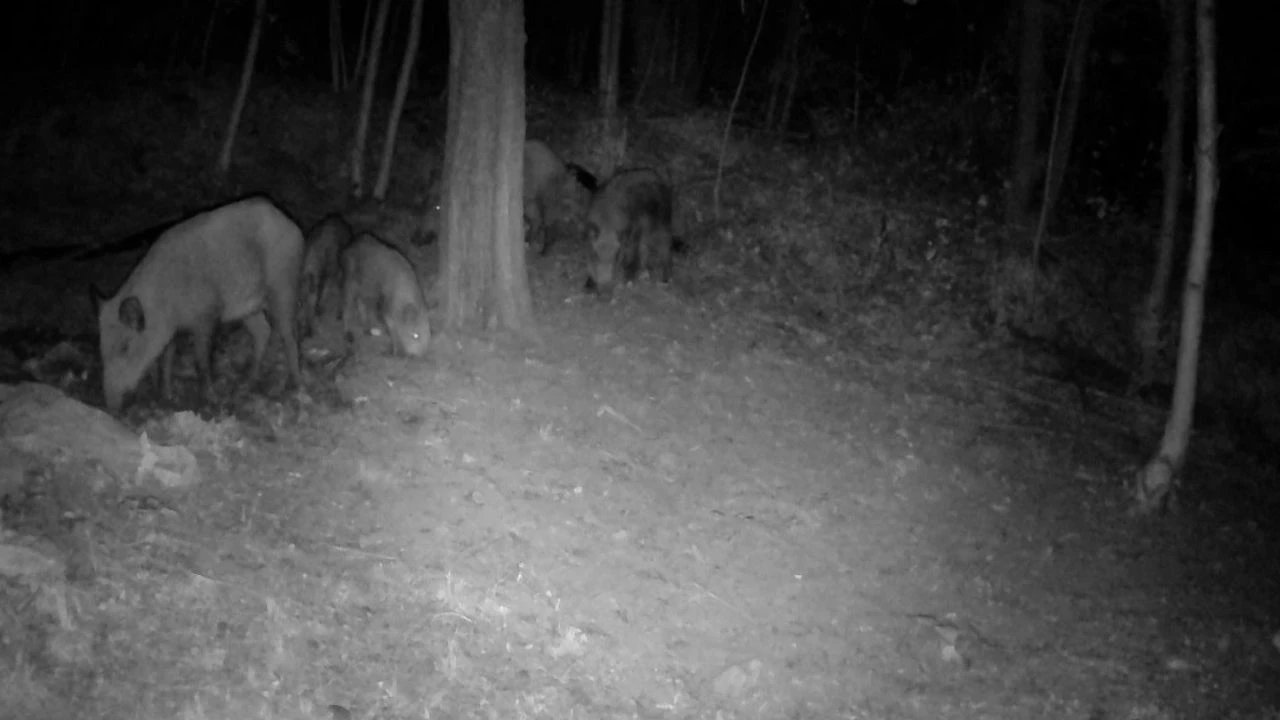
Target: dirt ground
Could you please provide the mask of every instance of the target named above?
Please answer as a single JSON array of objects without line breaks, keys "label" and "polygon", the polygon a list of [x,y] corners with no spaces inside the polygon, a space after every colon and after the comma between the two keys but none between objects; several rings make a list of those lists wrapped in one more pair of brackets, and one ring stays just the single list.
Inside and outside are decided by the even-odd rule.
[{"label": "dirt ground", "polygon": [[[333,320],[307,345],[307,394],[258,397],[226,414],[202,414],[219,441],[199,452],[205,483],[178,503],[104,502],[75,523],[41,520],[25,506],[8,505],[6,543],[31,543],[88,568],[57,591],[61,609],[48,610],[10,582],[0,650],[0,716],[7,718],[858,718],[1074,718],[1083,719],[1280,718],[1280,569],[1273,504],[1242,509],[1231,495],[1254,480],[1207,460],[1189,467],[1189,490],[1175,515],[1129,518],[1126,484],[1161,429],[1159,410],[1099,395],[1083,410],[1073,391],[1022,373],[1011,353],[931,354],[929,337],[913,352],[836,342],[784,313],[747,309],[730,290],[699,286],[695,257],[681,257],[671,286],[637,282],[606,303],[580,292],[586,248],[566,242],[530,264],[541,343],[517,344],[500,337],[438,334],[427,360],[390,358],[383,338],[365,337],[353,361],[335,363],[340,336]],[[129,258],[35,267],[4,278],[3,313],[74,336],[87,357],[96,353],[84,282],[118,283]],[[4,213],[12,232],[90,225],[71,205]],[[229,335],[219,358],[220,390],[233,388],[243,338]],[[173,415],[143,399],[130,419],[143,428]],[[429,248],[415,257],[425,278],[433,277]]]},{"label": "dirt ground", "polygon": [[[101,544],[96,582],[71,587],[83,652],[58,661],[10,660],[11,677],[25,677],[28,717],[210,717],[328,717],[338,705],[354,717],[1061,718],[1276,717],[1275,597],[1253,595],[1252,574],[1276,566],[1255,523],[1196,525],[1195,516],[1138,521],[1124,517],[1124,448],[1111,445],[1101,423],[1060,412],[992,372],[831,352],[767,317],[743,317],[681,286],[634,285],[606,305],[572,286],[578,259],[565,253],[534,268],[543,345],[511,346],[487,338],[439,336],[427,361],[391,358],[374,336],[336,376],[337,407],[285,399],[294,412],[268,434],[246,432],[191,500],[176,508],[113,510],[90,523],[90,544]],[[338,333],[332,328],[307,346],[314,366]]]}]

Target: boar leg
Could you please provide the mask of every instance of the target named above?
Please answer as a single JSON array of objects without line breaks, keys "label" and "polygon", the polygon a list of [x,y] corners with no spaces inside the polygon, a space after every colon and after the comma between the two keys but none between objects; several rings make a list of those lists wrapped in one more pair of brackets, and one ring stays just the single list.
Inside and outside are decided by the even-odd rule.
[{"label": "boar leg", "polygon": [[206,402],[213,402],[214,396],[211,363],[212,343],[217,323],[216,319],[201,320],[190,330],[198,375]]},{"label": "boar leg", "polygon": [[300,298],[297,316],[298,333],[300,338],[309,338],[313,336],[313,324],[318,312],[319,298],[317,288],[317,279],[308,275],[304,275],[299,284],[298,297]]},{"label": "boar leg", "polygon": [[281,340],[290,382],[299,390],[303,387],[300,373],[298,339],[292,311],[297,304],[280,293],[269,298],[270,325],[267,339],[263,343],[263,350],[259,352],[259,361],[269,338],[270,329],[274,329]]},{"label": "boar leg", "polygon": [[172,337],[163,352],[160,367],[155,371],[159,382],[160,397],[165,401],[172,401],[172,377],[178,341],[178,333]]},{"label": "boar leg", "polygon": [[346,350],[348,354],[353,352],[355,344],[355,324],[361,320],[356,316],[364,314],[360,310],[360,302],[354,277],[349,276],[344,278],[343,293],[343,300],[341,312]]},{"label": "boar leg", "polygon": [[256,386],[259,380],[262,362],[271,334],[271,327],[266,318],[265,313],[259,311],[245,318],[243,324],[252,337],[253,347],[253,357],[248,378],[248,384],[252,387]]}]

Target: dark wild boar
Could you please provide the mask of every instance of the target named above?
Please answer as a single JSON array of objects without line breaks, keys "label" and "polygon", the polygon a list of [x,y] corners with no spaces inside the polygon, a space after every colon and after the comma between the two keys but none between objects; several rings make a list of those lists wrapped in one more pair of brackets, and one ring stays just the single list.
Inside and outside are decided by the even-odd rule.
[{"label": "dark wild boar", "polygon": [[340,255],[343,278],[343,325],[349,348],[353,345],[356,330],[364,331],[377,320],[390,336],[393,354],[420,357],[427,353],[430,337],[430,327],[426,304],[416,271],[408,259],[398,250],[371,234],[362,232]]},{"label": "dark wild boar", "polygon": [[326,291],[331,288],[337,289],[337,282],[340,271],[339,258],[341,251],[352,242],[354,233],[349,224],[339,215],[335,213],[325,217],[308,233],[298,292],[299,306],[298,321],[301,339],[312,335],[316,318],[323,313]]},{"label": "dark wild boar", "polygon": [[651,277],[665,283],[671,279],[673,232],[673,190],[653,169],[633,169],[619,172],[593,195],[587,214],[587,224],[594,257],[587,282],[587,290],[596,290],[607,296],[616,282],[634,280],[642,269],[648,271]]},{"label": "dark wild boar", "polygon": [[554,203],[565,200],[565,193],[577,191],[586,194],[596,189],[596,178],[580,166],[566,163],[544,143],[538,140],[530,140],[525,143],[523,169],[523,198],[526,241],[539,250],[539,254],[547,254],[552,244],[552,239],[545,230],[549,212]]}]

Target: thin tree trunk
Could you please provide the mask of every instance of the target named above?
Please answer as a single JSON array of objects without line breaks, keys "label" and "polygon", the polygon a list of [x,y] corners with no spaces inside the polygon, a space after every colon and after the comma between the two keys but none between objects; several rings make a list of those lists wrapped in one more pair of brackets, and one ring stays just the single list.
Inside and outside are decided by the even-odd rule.
[{"label": "thin tree trunk", "polygon": [[572,31],[565,48],[566,54],[566,76],[569,86],[578,90],[583,86],[586,69],[588,31],[581,27]]},{"label": "thin tree trunk", "polygon": [[381,48],[390,6],[390,0],[380,0],[372,34],[364,79],[361,103],[357,123],[356,133],[352,143],[349,161],[351,174],[351,192],[354,197],[360,198],[364,196],[364,157]]},{"label": "thin tree trunk", "polygon": [[61,66],[64,71],[70,68],[75,59],[80,48],[82,32],[89,4],[87,0],[76,0],[72,3],[63,40],[63,50],[61,60]]},{"label": "thin tree trunk", "polygon": [[1167,82],[1167,120],[1163,153],[1163,205],[1156,260],[1151,285],[1135,324],[1136,345],[1140,356],[1139,368],[1131,389],[1135,391],[1152,382],[1160,346],[1160,330],[1169,288],[1182,192],[1183,132],[1186,109],[1186,99],[1188,0],[1173,0],[1169,34],[1169,58]]},{"label": "thin tree trunk", "polygon": [[[668,16],[669,5],[658,0],[632,0],[634,63],[633,78],[639,78],[631,105],[640,107],[645,93],[656,85],[661,85],[662,69],[659,63],[664,59],[670,42],[670,36],[666,21]],[[667,88],[657,87],[659,100],[664,99]]]},{"label": "thin tree trunk", "polygon": [[802,35],[805,23],[805,8],[802,0],[793,0],[788,16],[787,34],[779,69],[778,90],[781,93],[775,115],[770,116],[774,130],[785,131],[789,123],[792,101],[799,77],[799,59]]},{"label": "thin tree trunk", "polygon": [[715,218],[720,219],[720,192],[724,161],[731,132],[733,119],[747,76],[751,60],[757,46],[768,10],[769,0],[764,0],[761,8],[756,30],[743,62],[738,85],[730,105],[726,126],[724,130],[717,166],[716,178],[713,188],[713,210]]},{"label": "thin tree trunk", "polygon": [[207,70],[209,52],[218,14],[219,4],[219,0],[215,0],[212,7],[203,40],[198,73],[200,76],[204,76]]},{"label": "thin tree trunk", "polygon": [[682,6],[681,32],[676,34],[679,51],[679,62],[672,81],[673,87],[677,87],[685,103],[696,103],[699,87],[698,82],[699,72],[698,65],[704,36],[700,29],[703,18],[703,9],[700,3],[687,3]]},{"label": "thin tree trunk", "polygon": [[389,184],[399,123],[407,94],[420,40],[423,9],[423,0],[413,0],[405,52],[385,136],[379,174],[374,191],[374,198],[380,202],[385,199]]},{"label": "thin tree trunk", "polygon": [[1043,196],[1036,238],[1037,244],[1046,231],[1061,195],[1061,190],[1072,148],[1082,94],[1084,72],[1092,35],[1099,7],[1096,0],[1078,0],[1078,7],[1064,69],[1057,108],[1055,112],[1048,166],[1046,170]]},{"label": "thin tree trunk", "polygon": [[[778,126],[778,115],[781,109],[782,99],[787,72],[786,67],[789,60],[792,27],[788,21],[786,32],[768,75],[769,85],[769,97],[764,116],[764,128],[771,130],[776,130]],[[793,1],[792,7],[799,6]]]},{"label": "thin tree trunk", "polygon": [[597,157],[601,170],[610,175],[626,158],[627,135],[626,120],[618,112],[620,96],[620,70],[623,15],[623,0],[604,0],[602,16],[600,58],[600,74],[598,81],[602,121],[602,138]]},{"label": "thin tree trunk", "polygon": [[622,19],[622,0],[604,0],[603,5],[601,32],[601,47],[598,83],[602,117],[611,120],[617,115],[619,88],[619,73]]},{"label": "thin tree trunk", "polygon": [[868,0],[861,23],[854,53],[854,60],[853,77],[855,85],[854,94],[852,135],[855,139],[859,136],[861,103],[863,83],[861,72],[861,65],[862,51],[875,0]]},{"label": "thin tree trunk", "polygon": [[448,119],[444,165],[446,184],[440,284],[444,288],[445,326],[454,329],[504,329],[535,338],[522,232],[522,169],[525,128],[523,0],[450,0],[450,48]]},{"label": "thin tree trunk", "polygon": [[235,138],[246,101],[253,73],[265,16],[266,0],[256,0],[254,19],[242,71],[240,86],[233,104],[223,145],[218,159],[217,172],[221,175],[225,175],[229,169]]},{"label": "thin tree trunk", "polygon": [[329,9],[329,24],[331,84],[333,92],[338,93],[343,89],[345,80],[344,53],[341,20],[341,0],[330,0]]},{"label": "thin tree trunk", "polygon": [[780,61],[773,69],[769,76],[769,82],[770,90],[769,97],[764,115],[764,127],[772,130],[775,126],[775,114],[780,105],[783,80],[783,69]]},{"label": "thin tree trunk", "polygon": [[349,69],[345,46],[346,35],[342,17],[341,0],[336,0],[337,4],[337,15],[335,20],[337,27],[338,62],[339,60],[338,73],[339,92],[344,91],[349,87],[350,81]]},{"label": "thin tree trunk", "polygon": [[172,74],[175,70],[179,53],[180,41],[182,37],[183,22],[186,16],[189,0],[182,0],[177,12],[172,38],[166,63],[166,74]]},{"label": "thin tree trunk", "polygon": [[780,113],[778,127],[779,131],[786,131],[791,125],[790,119],[793,111],[794,100],[800,76],[800,65],[798,55],[789,67],[785,93]]},{"label": "thin tree trunk", "polygon": [[700,59],[696,61],[696,69],[693,73],[691,95],[696,97],[699,92],[710,65],[711,59],[719,38],[720,22],[724,6],[728,0],[717,0],[710,25],[710,33],[706,39],[706,43]]},{"label": "thin tree trunk", "polygon": [[672,39],[671,45],[669,49],[669,63],[665,79],[666,85],[671,88],[677,80],[680,63],[683,17],[682,13],[678,11],[672,13],[671,24],[669,35]]},{"label": "thin tree trunk", "polygon": [[1027,216],[1039,167],[1039,125],[1043,99],[1043,71],[1044,53],[1043,44],[1045,13],[1043,0],[1027,0],[1016,5],[1022,9],[1019,26],[1021,41],[1019,59],[1019,75],[1014,154],[1010,176],[1011,184],[1006,211],[1007,222],[1014,225],[1027,225]]},{"label": "thin tree trunk", "polygon": [[360,42],[358,48],[356,60],[349,81],[354,80],[354,78],[359,77],[364,70],[368,55],[370,21],[372,14],[372,9],[374,0],[366,0],[360,32]]},{"label": "thin tree trunk", "polygon": [[339,72],[338,67],[337,53],[335,51],[335,36],[336,32],[334,18],[334,10],[337,0],[330,0],[329,4],[328,21],[329,49],[329,59],[331,79],[331,88],[334,93],[339,92],[341,84],[338,76]]},{"label": "thin tree trunk", "polygon": [[1135,483],[1135,512],[1147,514],[1172,503],[1176,482],[1184,461],[1192,426],[1196,389],[1198,357],[1204,310],[1204,298],[1211,247],[1218,179],[1217,165],[1216,56],[1213,0],[1197,0],[1196,32],[1198,53],[1198,113],[1196,171],[1196,197],[1191,248],[1184,291],[1181,329],[1176,379],[1170,414],[1158,452],[1139,473]]}]

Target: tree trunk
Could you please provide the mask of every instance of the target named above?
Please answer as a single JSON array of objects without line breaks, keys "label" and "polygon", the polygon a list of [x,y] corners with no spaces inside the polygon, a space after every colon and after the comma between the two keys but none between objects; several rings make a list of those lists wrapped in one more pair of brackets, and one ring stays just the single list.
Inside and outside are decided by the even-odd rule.
[{"label": "tree trunk", "polygon": [[681,26],[681,32],[677,33],[679,54],[673,85],[678,88],[684,101],[691,104],[696,103],[700,89],[700,70],[699,65],[704,39],[702,28],[704,10],[701,3],[684,3],[679,6],[683,15]]},{"label": "tree trunk", "polygon": [[1061,189],[1071,153],[1079,111],[1085,67],[1100,0],[1079,0],[1078,9],[1065,62],[1057,109],[1055,113],[1048,167],[1045,173],[1044,190],[1037,235],[1037,243],[1045,232],[1061,195]]},{"label": "tree trunk", "polygon": [[623,0],[604,0],[602,16],[599,74],[599,97],[601,108],[602,141],[597,149],[598,168],[607,175],[611,174],[626,156],[627,134],[625,119],[619,113],[621,45],[622,39]]},{"label": "tree trunk", "polygon": [[566,81],[571,88],[579,89],[583,87],[587,67],[588,49],[588,40],[589,34],[587,28],[581,27],[570,31],[569,40],[565,47]]},{"label": "tree trunk", "polygon": [[668,54],[669,63],[664,80],[668,88],[674,88],[678,76],[678,71],[680,66],[681,44],[684,28],[683,29],[684,16],[687,11],[682,9],[694,6],[681,4],[676,11],[672,13],[671,27],[669,35],[672,39]]},{"label": "tree trunk", "polygon": [[610,122],[617,116],[619,94],[619,73],[622,21],[622,0],[603,0],[603,6],[601,30],[601,46],[598,83],[602,117]]},{"label": "tree trunk", "polygon": [[800,77],[800,65],[798,55],[790,67],[786,85],[786,90],[781,108],[778,129],[785,132],[792,125],[790,120],[794,107],[794,101]]},{"label": "tree trunk", "polygon": [[854,53],[853,79],[855,84],[853,107],[853,121],[851,131],[854,138],[858,138],[861,118],[862,98],[863,85],[861,67],[862,51],[865,45],[865,41],[874,4],[874,0],[868,0],[864,10]]},{"label": "tree trunk", "polygon": [[329,13],[330,52],[331,77],[332,89],[335,93],[341,92],[346,87],[346,78],[345,50],[344,46],[341,13],[341,0],[330,0]]},{"label": "tree trunk", "polygon": [[631,104],[639,107],[646,92],[656,94],[660,101],[667,99],[669,88],[665,85],[661,64],[671,45],[671,37],[668,24],[669,5],[661,0],[631,0],[633,41],[632,76],[636,91]]},{"label": "tree trunk", "polygon": [[[776,55],[773,64],[768,73],[769,95],[764,116],[764,128],[771,130],[777,129],[786,79],[790,53],[791,35],[791,26],[789,21],[785,33]],[[793,0],[792,7],[798,7],[798,3]],[[791,20],[789,11],[787,20]]]},{"label": "tree trunk", "polygon": [[700,59],[695,59],[696,67],[691,74],[691,87],[688,92],[695,98],[699,94],[703,81],[707,74],[713,54],[719,40],[720,24],[723,9],[728,0],[716,0],[715,7],[710,25],[710,32],[706,38]]},{"label": "tree trunk", "polygon": [[198,74],[203,77],[207,71],[209,50],[215,27],[219,9],[219,0],[214,0],[207,25],[202,45]]},{"label": "tree trunk", "polygon": [[1163,154],[1163,206],[1161,226],[1158,239],[1157,256],[1150,288],[1135,324],[1135,339],[1140,361],[1131,389],[1135,391],[1152,382],[1160,346],[1160,330],[1169,288],[1182,190],[1183,132],[1186,109],[1186,97],[1188,0],[1175,0],[1172,4],[1169,41],[1169,58],[1167,82],[1167,120]]},{"label": "tree trunk", "polygon": [[730,104],[722,139],[713,189],[713,214],[717,220],[721,217],[720,210],[721,184],[724,166],[724,160],[729,142],[734,116],[744,88],[750,65],[751,60],[756,50],[768,11],[769,0],[763,0],[754,35],[746,53],[733,99]]},{"label": "tree trunk", "polygon": [[444,227],[440,281],[444,291],[445,326],[454,329],[502,328],[532,337],[534,332],[531,298],[526,274],[523,229],[522,172],[525,129],[523,0],[450,0],[450,45],[448,120],[444,161],[445,187],[442,223]]},{"label": "tree trunk", "polygon": [[780,107],[783,82],[783,74],[784,70],[780,59],[769,75],[769,82],[770,92],[764,115],[764,127],[771,130],[775,127],[775,117]]},{"label": "tree trunk", "polygon": [[779,131],[785,131],[788,125],[795,91],[798,84],[801,40],[805,25],[805,8],[802,0],[793,0],[788,13],[787,31],[777,69],[775,91],[778,103],[776,107],[772,107],[769,119],[772,129]]},{"label": "tree trunk", "polygon": [[358,47],[356,60],[352,70],[350,78],[353,79],[360,76],[364,69],[364,65],[367,59],[368,53],[370,22],[373,4],[373,0],[366,0],[360,32],[359,36],[360,40]]},{"label": "tree trunk", "polygon": [[385,199],[389,184],[399,121],[401,116],[407,94],[420,40],[423,9],[423,0],[413,0],[405,52],[385,136],[379,174],[374,191],[374,198],[380,202]]},{"label": "tree trunk", "polygon": [[218,159],[217,172],[224,176],[229,169],[235,138],[246,101],[253,73],[266,12],[266,0],[256,0],[254,19],[242,71],[239,89],[233,104],[223,145]]},{"label": "tree trunk", "polygon": [[1043,70],[1044,54],[1043,45],[1045,12],[1043,0],[1026,0],[1015,5],[1021,8],[1020,31],[1019,76],[1014,153],[1010,175],[1011,183],[1006,212],[1007,221],[1015,225],[1028,225],[1028,213],[1039,168],[1039,124],[1044,92],[1043,83]]},{"label": "tree trunk", "polygon": [[361,103],[357,121],[357,126],[350,153],[351,193],[353,197],[360,198],[364,197],[364,157],[381,48],[390,6],[390,0],[380,0],[371,38],[363,86]]},{"label": "tree trunk", "polygon": [[71,5],[69,16],[66,21],[66,29],[63,40],[63,50],[61,60],[61,67],[64,71],[70,68],[75,61],[82,41],[82,33],[85,22],[85,18],[89,11],[89,4],[87,0],[76,0]]},{"label": "tree trunk", "polygon": [[1196,388],[1198,356],[1204,308],[1204,297],[1211,247],[1218,179],[1217,167],[1216,58],[1213,0],[1197,0],[1196,32],[1198,53],[1198,113],[1196,171],[1196,198],[1191,249],[1184,292],[1178,362],[1171,411],[1158,452],[1138,474],[1135,484],[1135,512],[1146,514],[1171,504],[1177,478],[1184,460],[1192,425]]},{"label": "tree trunk", "polygon": [[181,0],[173,27],[173,33],[166,63],[166,74],[173,74],[178,64],[179,48],[181,44],[183,24],[186,17],[189,4],[189,0]]}]

